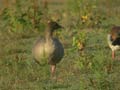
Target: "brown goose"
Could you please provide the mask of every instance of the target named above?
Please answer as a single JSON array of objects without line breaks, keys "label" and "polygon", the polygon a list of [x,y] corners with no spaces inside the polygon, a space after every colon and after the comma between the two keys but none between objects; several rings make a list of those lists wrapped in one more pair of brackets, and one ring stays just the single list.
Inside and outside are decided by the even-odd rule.
[{"label": "brown goose", "polygon": [[108,42],[110,49],[111,47],[112,53],[112,59],[115,59],[115,51],[119,49],[120,49],[120,26],[114,26],[111,30],[109,34],[108,35]]},{"label": "brown goose", "polygon": [[47,26],[45,32],[44,38],[41,38],[37,40],[33,47],[33,48],[32,52],[34,57],[37,62],[41,63],[41,61],[47,59],[48,64],[50,64],[51,68],[51,76],[53,77],[55,73],[56,65],[58,63],[59,63],[64,55],[64,49],[61,43],[58,39],[53,37],[53,32],[58,29],[61,28],[63,28],[57,23],[52,21],[48,21]]}]

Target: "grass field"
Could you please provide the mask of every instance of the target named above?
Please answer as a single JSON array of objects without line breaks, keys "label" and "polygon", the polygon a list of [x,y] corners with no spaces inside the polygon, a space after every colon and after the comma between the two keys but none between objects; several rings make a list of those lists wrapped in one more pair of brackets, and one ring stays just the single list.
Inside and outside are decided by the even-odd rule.
[{"label": "grass field", "polygon": [[[12,16],[18,15],[13,12],[9,11],[8,19],[4,18],[5,14],[4,13],[0,15],[1,20],[0,23],[0,90],[120,90],[120,52],[117,50],[115,62],[111,58],[111,51],[107,43],[107,35],[112,25],[119,25],[120,23],[119,17],[120,11],[119,0],[114,1],[110,0],[108,3],[109,5],[105,7],[106,2],[104,0],[98,1],[102,3],[96,2],[95,6],[98,6],[96,10],[97,14],[95,14],[96,18],[91,21],[84,19],[85,23],[78,22],[80,18],[77,12],[82,9],[78,9],[74,13],[74,9],[76,7],[67,2],[63,4],[62,9],[59,10],[60,7],[53,3],[50,5],[52,6],[48,13],[50,17],[55,19],[61,18],[60,23],[66,28],[57,34],[64,46],[65,54],[62,60],[57,67],[57,80],[51,80],[50,78],[49,65],[47,64],[41,66],[34,62],[31,52],[34,41],[41,35],[43,35],[44,26],[40,22],[40,26],[36,29],[31,25],[34,25],[28,22],[23,22],[23,27],[18,28],[19,23],[14,17],[10,16],[12,12]],[[85,33],[86,40],[84,41],[85,47],[83,51],[80,51],[71,44],[73,44],[72,39],[78,35],[77,33]],[[90,10],[85,8],[80,14],[82,16],[86,15],[88,17],[90,16],[87,14]],[[101,16],[105,16],[106,20],[103,20]],[[89,1],[85,0],[89,5]],[[107,11],[107,9],[109,13],[103,13]],[[54,18],[54,15],[58,15],[58,16]],[[99,21],[103,23],[98,24]],[[56,7],[54,12],[54,7]],[[28,18],[24,20],[29,20]],[[100,17],[96,17],[98,15]],[[69,0],[74,1],[75,0]],[[76,0],[79,1],[81,0]],[[57,7],[57,11],[56,10]]]}]

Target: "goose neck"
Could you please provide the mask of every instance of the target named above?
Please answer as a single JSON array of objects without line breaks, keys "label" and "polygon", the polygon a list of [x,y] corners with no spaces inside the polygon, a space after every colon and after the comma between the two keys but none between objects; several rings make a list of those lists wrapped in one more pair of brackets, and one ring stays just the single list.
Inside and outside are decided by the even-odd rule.
[{"label": "goose neck", "polygon": [[45,32],[45,36],[46,40],[49,40],[53,38],[53,30],[48,28],[47,28]]}]

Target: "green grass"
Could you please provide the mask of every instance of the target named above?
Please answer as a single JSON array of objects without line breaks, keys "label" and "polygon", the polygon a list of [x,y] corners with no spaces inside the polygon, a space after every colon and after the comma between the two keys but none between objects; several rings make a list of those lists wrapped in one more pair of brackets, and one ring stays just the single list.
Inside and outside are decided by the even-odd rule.
[{"label": "green grass", "polygon": [[[61,23],[65,28],[61,33],[57,33],[61,40],[63,44],[65,49],[65,53],[64,57],[61,62],[57,66],[57,73],[56,71],[57,80],[51,80],[50,77],[49,65],[47,64],[39,66],[33,59],[31,52],[34,41],[40,36],[43,35],[43,31],[44,27],[42,23],[38,24],[38,28],[34,29],[34,25],[32,23],[28,23],[32,21],[28,16],[21,18],[26,21],[21,24],[24,25],[24,30],[21,30],[21,28],[17,28],[17,24],[20,21],[13,21],[20,17],[24,13],[17,11],[17,14],[13,13],[15,17],[11,16],[11,18],[5,14],[5,18],[0,21],[0,90],[120,90],[120,76],[119,78],[120,72],[120,52],[117,50],[115,62],[111,58],[111,51],[107,43],[107,34],[112,24],[119,25],[120,22],[119,17],[119,0],[115,2],[111,0],[109,1],[109,5],[107,6],[107,2],[103,0],[96,2],[97,9],[96,13],[94,17],[98,18],[102,23],[99,28],[95,27],[96,28],[89,27],[89,25],[80,23],[80,26],[77,21],[81,19],[77,15],[80,9],[82,13],[89,13],[89,10],[81,8],[74,6],[67,2],[63,4],[57,5],[60,3],[51,3],[48,13],[51,19],[54,15],[58,15],[60,19],[59,23]],[[86,33],[87,40],[85,42],[85,50],[81,51],[76,50],[72,45],[72,41],[73,37],[76,37],[76,31]],[[84,3],[91,5],[96,4],[91,2],[84,0],[83,4]],[[28,5],[31,9],[30,15],[32,16],[34,14],[32,10],[31,4]],[[106,20],[102,22],[101,15],[105,16]],[[77,12],[73,12],[75,8],[79,9]],[[0,20],[4,15],[0,16]],[[36,17],[41,19],[41,16]],[[12,23],[9,23],[9,19],[12,22]],[[93,23],[97,21],[96,18]],[[12,11],[7,11],[10,13]],[[24,3],[26,6],[27,7],[26,3]],[[27,22],[26,26],[25,22]],[[99,15],[99,17],[96,16]],[[11,29],[16,29],[14,30]],[[13,23],[13,27],[12,26]]]},{"label": "green grass", "polygon": [[[50,78],[49,65],[40,66],[34,62],[32,57],[31,54],[31,50],[33,43],[35,39],[38,34],[34,32],[23,34],[22,32],[19,36],[19,34],[14,34],[14,35],[10,33],[1,32],[0,47],[2,49],[0,52],[0,58],[1,56],[0,65],[0,86],[1,90],[119,90],[119,83],[120,85],[119,78],[119,73],[120,63],[118,60],[114,61],[111,60],[111,51],[108,47],[106,40],[107,31],[103,29],[98,30],[88,31],[87,32],[88,36],[88,40],[84,51],[84,55],[81,55],[79,52],[75,51],[71,52],[70,47],[69,48],[65,48],[65,55],[62,61],[58,64],[57,71],[57,76],[59,79],[58,81],[54,81],[50,80]],[[117,55],[116,59],[119,59],[118,53]],[[81,68],[81,62],[83,66]]]}]

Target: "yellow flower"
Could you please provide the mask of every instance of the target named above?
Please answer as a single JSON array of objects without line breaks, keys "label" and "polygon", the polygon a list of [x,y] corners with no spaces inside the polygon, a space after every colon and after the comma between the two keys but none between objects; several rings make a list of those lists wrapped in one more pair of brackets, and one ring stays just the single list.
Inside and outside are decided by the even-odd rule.
[{"label": "yellow flower", "polygon": [[85,15],[81,17],[83,21],[84,21],[88,20],[88,16],[86,15]]},{"label": "yellow flower", "polygon": [[83,43],[79,42],[78,43],[77,45],[78,49],[82,50],[84,47]]}]

